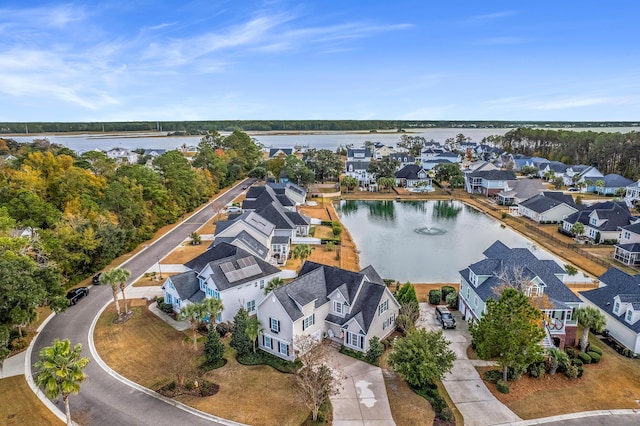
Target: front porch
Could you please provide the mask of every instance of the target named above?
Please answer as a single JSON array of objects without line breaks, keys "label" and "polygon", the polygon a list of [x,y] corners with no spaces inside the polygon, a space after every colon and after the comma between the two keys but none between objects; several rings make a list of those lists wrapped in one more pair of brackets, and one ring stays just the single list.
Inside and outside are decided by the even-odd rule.
[{"label": "front porch", "polygon": [[636,243],[632,244],[616,245],[615,247],[614,258],[624,264],[631,266],[640,266],[640,243]]}]

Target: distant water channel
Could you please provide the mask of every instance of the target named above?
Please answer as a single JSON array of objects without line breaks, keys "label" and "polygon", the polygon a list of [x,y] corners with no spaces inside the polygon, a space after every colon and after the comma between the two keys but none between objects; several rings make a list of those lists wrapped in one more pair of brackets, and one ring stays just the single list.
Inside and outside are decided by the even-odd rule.
[{"label": "distant water channel", "polygon": [[[510,247],[532,247],[530,241],[508,228],[502,228],[499,222],[463,203],[454,201],[342,201],[336,207],[341,220],[352,236],[359,252],[361,266],[373,265],[382,277],[417,283],[459,282],[459,270],[482,259],[482,252],[496,240],[500,240]],[[533,254],[543,259],[553,258],[547,253],[537,248]]]}]

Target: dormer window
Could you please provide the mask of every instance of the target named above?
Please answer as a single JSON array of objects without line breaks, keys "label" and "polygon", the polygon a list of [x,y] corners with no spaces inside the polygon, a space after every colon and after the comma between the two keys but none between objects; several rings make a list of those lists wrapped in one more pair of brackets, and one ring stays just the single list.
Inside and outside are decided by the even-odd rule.
[{"label": "dormer window", "polygon": [[343,314],[343,305],[342,303],[338,301],[334,301],[333,304],[333,312],[341,315]]},{"label": "dormer window", "polygon": [[619,315],[620,313],[620,303],[616,301],[614,305],[613,312],[614,313]]},{"label": "dormer window", "polygon": [[528,286],[526,291],[526,295],[529,297],[534,297],[541,296],[543,292],[543,288],[537,285],[538,284],[533,284],[529,286]]},{"label": "dormer window", "polygon": [[597,225],[597,219],[596,217],[592,217],[590,220],[590,224],[593,225]]},{"label": "dormer window", "polygon": [[630,323],[632,322],[633,312],[633,310],[632,309],[628,309],[626,313],[626,315],[625,320]]}]

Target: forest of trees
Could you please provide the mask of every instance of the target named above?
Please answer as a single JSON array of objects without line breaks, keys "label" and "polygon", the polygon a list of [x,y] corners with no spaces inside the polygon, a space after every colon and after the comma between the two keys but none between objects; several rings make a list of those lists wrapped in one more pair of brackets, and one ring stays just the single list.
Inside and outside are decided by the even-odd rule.
[{"label": "forest of trees", "polygon": [[33,134],[43,133],[80,132],[96,133],[121,132],[147,132],[160,130],[166,132],[180,134],[203,135],[212,130],[223,131],[335,131],[406,130],[413,128],[491,128],[542,127],[548,126],[557,128],[576,127],[624,127],[637,126],[639,123],[623,122],[539,122],[483,121],[408,120],[228,120],[224,121],[143,121],[121,122],[76,122],[72,123],[58,122],[10,122],[0,123],[0,133]]},{"label": "forest of trees", "polygon": [[19,337],[14,332],[35,319],[36,306],[47,305],[56,310],[62,310],[69,304],[64,296],[66,288],[78,282],[151,237],[160,227],[174,222],[184,214],[195,209],[208,200],[221,188],[245,176],[255,167],[261,156],[260,147],[245,133],[235,132],[225,137],[213,132],[202,139],[192,163],[178,150],[168,151],[154,159],[151,164],[121,164],[98,151],[89,151],[79,155],[65,147],[36,142],[25,144],[0,139],[0,154],[16,157],[0,162],[0,363]]},{"label": "forest of trees", "polygon": [[604,174],[616,173],[631,179],[640,179],[640,133],[635,131],[627,133],[611,132],[579,131],[531,129],[518,128],[508,132],[503,136],[492,136],[484,140],[498,146],[509,152],[541,157],[562,162],[569,165],[582,164],[594,166]]}]

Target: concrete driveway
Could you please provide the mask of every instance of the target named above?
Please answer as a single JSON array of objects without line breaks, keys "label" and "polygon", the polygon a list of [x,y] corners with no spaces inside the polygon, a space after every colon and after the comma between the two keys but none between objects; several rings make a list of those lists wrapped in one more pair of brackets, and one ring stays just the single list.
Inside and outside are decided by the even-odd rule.
[{"label": "concrete driveway", "polygon": [[[521,420],[518,416],[493,396],[487,388],[476,370],[475,366],[493,365],[494,363],[480,360],[468,360],[466,350],[471,342],[471,338],[468,331],[467,323],[462,320],[458,312],[454,312],[457,323],[457,329],[444,330],[444,334],[451,343],[450,347],[456,353],[457,359],[453,364],[452,371],[446,375],[442,382],[456,406],[464,417],[465,425],[472,426],[485,426],[516,422]],[[441,325],[436,321],[434,309],[427,303],[420,303],[420,318],[416,325],[430,330],[441,330]]]},{"label": "concrete driveway", "polygon": [[331,402],[333,406],[333,426],[388,426],[395,425],[392,417],[381,368],[377,367],[327,348],[327,365],[339,375],[342,387],[338,395],[331,397]]}]

